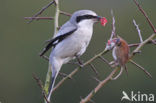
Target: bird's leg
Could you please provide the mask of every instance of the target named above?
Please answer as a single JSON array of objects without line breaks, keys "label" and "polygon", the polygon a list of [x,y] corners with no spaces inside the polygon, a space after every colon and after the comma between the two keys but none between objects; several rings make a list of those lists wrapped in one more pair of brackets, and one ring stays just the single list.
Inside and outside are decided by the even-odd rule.
[{"label": "bird's leg", "polygon": [[68,64],[72,64],[80,66],[82,69],[83,65],[83,61],[80,60],[80,57],[79,57],[75,55],[75,56],[77,60],[77,62],[70,62],[69,60]]},{"label": "bird's leg", "polygon": [[83,63],[80,58],[80,57],[76,55],[76,58],[78,62],[78,65],[82,68],[83,67]]}]

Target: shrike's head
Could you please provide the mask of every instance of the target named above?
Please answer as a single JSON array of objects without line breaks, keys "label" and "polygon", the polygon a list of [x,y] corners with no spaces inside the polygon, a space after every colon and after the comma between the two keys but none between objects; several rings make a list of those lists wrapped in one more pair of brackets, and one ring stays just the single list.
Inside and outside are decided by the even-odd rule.
[{"label": "shrike's head", "polygon": [[[78,26],[83,25],[87,25],[85,26],[90,25],[92,26],[95,22],[98,22],[102,20],[103,18],[99,16],[94,12],[90,10],[81,10],[77,11],[74,13],[73,14],[71,17],[70,22],[76,25],[80,25]],[[105,25],[107,21],[104,17],[105,21],[105,24],[103,25]]]}]

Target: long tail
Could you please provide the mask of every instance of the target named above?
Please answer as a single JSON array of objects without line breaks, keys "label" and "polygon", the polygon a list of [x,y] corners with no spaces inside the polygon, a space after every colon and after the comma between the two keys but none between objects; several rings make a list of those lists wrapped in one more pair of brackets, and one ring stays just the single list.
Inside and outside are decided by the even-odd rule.
[{"label": "long tail", "polygon": [[[52,75],[51,82],[49,88],[49,92],[47,98],[47,99],[49,102],[53,91],[53,90],[55,82],[56,79],[62,65],[61,63],[61,65],[57,65],[55,62],[54,65],[49,64],[51,65],[49,65],[52,71]],[[56,69],[56,67],[57,67],[57,68]]]}]

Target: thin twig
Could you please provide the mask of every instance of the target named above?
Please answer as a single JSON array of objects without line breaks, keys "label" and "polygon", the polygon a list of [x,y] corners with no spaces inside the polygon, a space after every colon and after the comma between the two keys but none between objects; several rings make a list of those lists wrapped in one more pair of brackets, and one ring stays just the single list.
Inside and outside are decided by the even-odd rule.
[{"label": "thin twig", "polygon": [[142,8],[139,3],[135,0],[133,0],[141,12],[145,17],[151,27],[155,34],[156,32],[156,30],[154,26],[149,18],[147,14]]},{"label": "thin twig", "polygon": [[65,77],[67,77],[70,79],[74,79],[72,77],[68,77],[68,76],[68,74],[63,73],[59,72],[59,75]]},{"label": "thin twig", "polygon": [[41,57],[47,61],[49,61],[49,57],[48,57],[44,55],[42,56]]},{"label": "thin twig", "polygon": [[43,87],[42,81],[33,73],[33,77],[35,81],[36,81],[42,92],[42,94],[47,103],[50,103],[47,98],[45,91]]},{"label": "thin twig", "polygon": [[103,81],[99,82],[100,83],[96,86],[97,87],[93,89],[88,95],[89,96],[87,96],[83,99],[81,99],[80,103],[85,103],[91,100],[91,99],[103,86],[107,83],[109,82],[107,81],[110,81],[112,77],[117,71],[119,68],[117,68],[113,70]]},{"label": "thin twig", "polygon": [[90,66],[95,73],[97,77],[99,74],[95,67],[92,63],[89,63]]},{"label": "thin twig", "polygon": [[143,41],[142,37],[141,32],[138,25],[137,25],[135,20],[133,18],[133,23],[136,28],[137,29],[140,40],[141,44]]},{"label": "thin twig", "polygon": [[[152,44],[156,45],[156,39],[152,40],[151,40],[146,43],[148,44]],[[135,44],[130,44],[127,46],[131,47],[135,47],[140,45],[140,43],[133,43]]]},{"label": "thin twig", "polygon": [[51,17],[24,17],[25,20],[33,20],[31,19],[36,20],[53,20],[55,18]]},{"label": "thin twig", "polygon": [[100,59],[104,62],[110,67],[112,68],[112,67],[109,62],[109,61],[106,60],[103,56],[99,56]]},{"label": "thin twig", "polygon": [[[40,15],[49,7],[56,2],[54,1],[56,0],[51,1],[49,4],[48,4],[45,6],[38,12],[33,16],[31,17],[36,17]],[[34,19],[33,18],[27,23],[31,23]]]},{"label": "thin twig", "polygon": [[110,39],[111,41],[113,37],[116,37],[116,34],[115,29],[116,31],[115,22],[115,18],[113,12],[113,10],[111,10],[112,20],[112,31]]},{"label": "thin twig", "polygon": [[101,82],[98,78],[94,77],[92,78],[98,82],[98,83]]},{"label": "thin twig", "polygon": [[60,9],[60,14],[67,16],[70,16],[73,15],[64,11],[61,11]]},{"label": "thin twig", "polygon": [[[155,33],[153,34],[141,43],[140,44],[132,53],[133,56],[134,54],[134,53],[138,52],[142,47],[150,41],[155,37],[156,37],[156,34]],[[132,56],[131,55],[131,57],[132,57]]]},{"label": "thin twig", "polygon": [[132,60],[130,60],[131,63],[135,65],[146,73],[148,77],[149,76],[151,79],[152,77],[152,75],[143,67]]}]

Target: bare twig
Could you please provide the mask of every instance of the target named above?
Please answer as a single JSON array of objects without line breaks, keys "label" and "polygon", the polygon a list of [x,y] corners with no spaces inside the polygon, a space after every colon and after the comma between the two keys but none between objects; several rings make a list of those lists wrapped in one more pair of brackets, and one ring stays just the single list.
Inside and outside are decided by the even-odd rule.
[{"label": "bare twig", "polygon": [[143,41],[142,37],[141,32],[138,25],[137,25],[135,20],[133,18],[133,23],[136,28],[137,29],[140,40],[141,44]]},{"label": "bare twig", "polygon": [[156,32],[156,30],[154,26],[149,18],[147,14],[142,8],[139,3],[135,0],[133,0],[141,12],[145,17],[151,27],[155,34]]},{"label": "bare twig", "polygon": [[54,37],[55,37],[58,31],[59,25],[59,12],[60,14],[59,5],[59,0],[55,0],[55,5],[56,3],[55,7],[55,11],[54,24],[55,25],[54,28]]},{"label": "bare twig", "polygon": [[155,37],[156,37],[156,34],[155,33],[153,34],[141,43],[140,44],[133,52],[132,55],[134,55],[134,53],[138,52],[142,47],[150,41]]},{"label": "bare twig", "polygon": [[[152,40],[151,40],[146,43],[148,44],[152,44],[156,45],[156,39]],[[140,43],[136,43],[132,44],[129,44],[129,47],[135,47],[140,45]]]},{"label": "bare twig", "polygon": [[103,56],[99,56],[100,59],[104,62],[110,67],[112,68],[112,67],[109,62],[109,61],[106,60]]},{"label": "bare twig", "polygon": [[95,67],[92,63],[89,63],[90,66],[95,73],[97,77],[99,74]]},{"label": "bare twig", "polygon": [[92,78],[98,82],[98,83],[101,82],[98,78],[94,77]]},{"label": "bare twig", "polygon": [[36,20],[53,20],[55,18],[51,17],[24,17],[25,20],[33,20],[31,19]]},{"label": "bare twig", "polygon": [[60,14],[67,16],[71,16],[72,14],[65,12],[60,10]]},{"label": "bare twig", "polygon": [[70,79],[74,79],[72,77],[68,77],[68,76],[68,74],[63,73],[59,72],[59,75],[65,77],[67,77]]},{"label": "bare twig", "polygon": [[87,96],[83,99],[81,99],[80,103],[85,103],[91,100],[91,99],[94,95],[95,94],[107,83],[109,82],[107,81],[110,81],[112,77],[117,71],[119,68],[114,69],[107,77],[105,77],[107,78],[100,82],[99,83],[96,87],[96,88],[93,89],[88,95],[89,96]]},{"label": "bare twig", "polygon": [[135,65],[146,73],[148,77],[149,76],[151,79],[152,77],[152,75],[143,67],[138,64],[132,60],[130,60],[131,63]]},{"label": "bare twig", "polygon": [[[33,20],[54,20],[54,17],[24,17],[25,20],[32,20],[33,19]],[[60,11],[60,14],[65,15],[65,16],[71,16],[71,14],[63,11]],[[29,21],[30,22],[30,21]],[[31,21],[32,22],[32,21]]]},{"label": "bare twig", "polygon": [[112,31],[110,39],[111,41],[112,38],[117,36],[115,30],[116,30],[115,25],[115,18],[113,12],[113,10],[111,10],[112,20]]},{"label": "bare twig", "polygon": [[[54,1],[56,0],[51,1],[49,4],[48,4],[45,6],[38,12],[33,16],[31,17],[36,17],[40,15],[49,7],[56,2]],[[34,19],[33,18],[27,23],[31,23]]]},{"label": "bare twig", "polygon": [[42,94],[47,103],[50,103],[47,99],[45,91],[43,87],[42,81],[34,74],[33,75],[34,81],[35,79],[37,83],[40,88],[41,88]]},{"label": "bare twig", "polygon": [[48,57],[44,55],[42,56],[41,57],[47,61],[49,61],[49,57]]}]

